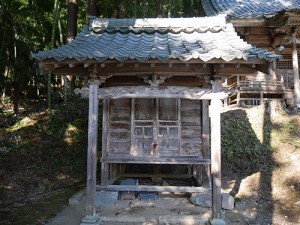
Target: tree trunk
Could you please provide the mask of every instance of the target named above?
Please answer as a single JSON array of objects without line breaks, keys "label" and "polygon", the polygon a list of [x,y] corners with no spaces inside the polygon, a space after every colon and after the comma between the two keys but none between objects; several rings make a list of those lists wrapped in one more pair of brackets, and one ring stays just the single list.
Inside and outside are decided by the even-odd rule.
[{"label": "tree trunk", "polygon": [[172,10],[173,4],[173,0],[169,0],[169,4],[168,13],[168,18],[171,18],[172,16]]},{"label": "tree trunk", "polygon": [[69,43],[74,39],[77,34],[77,22],[78,6],[76,0],[68,0],[68,6],[67,23],[67,28],[66,26],[67,34],[67,43]]},{"label": "tree trunk", "polygon": [[[78,6],[76,0],[68,0],[68,7],[67,24],[66,31],[67,29],[66,42],[67,44],[71,42],[75,37],[77,34],[77,24],[78,10]],[[64,100],[66,103],[67,97],[67,92],[72,93],[74,89],[75,79],[75,77],[74,76],[66,75],[68,76],[64,76]]]},{"label": "tree trunk", "polygon": [[86,23],[89,24],[89,17],[92,16],[96,17],[97,15],[97,13],[96,0],[88,0],[87,5],[87,14]]},{"label": "tree trunk", "polygon": [[20,90],[20,86],[18,82],[16,80],[13,84],[14,88],[13,103],[14,114],[15,113],[17,116],[19,113],[19,104]]},{"label": "tree trunk", "polygon": [[125,18],[125,10],[123,0],[116,0],[115,3],[116,14],[116,18]]},{"label": "tree trunk", "polygon": [[199,5],[198,3],[199,9],[198,7],[199,12],[199,16],[201,17],[205,17],[206,15],[206,14],[202,6],[202,2],[203,1],[199,0]]},{"label": "tree trunk", "polygon": [[158,0],[157,9],[157,10],[156,14],[157,18],[162,18],[163,16],[162,8],[163,2],[163,0]]},{"label": "tree trunk", "polygon": [[[52,26],[52,31],[50,47],[52,49],[54,47],[54,43],[55,33],[56,26],[58,15],[58,1],[56,0],[54,2],[54,18]],[[50,113],[52,108],[51,97],[52,88],[51,85],[51,76],[52,78],[51,72],[48,72],[48,79],[47,84],[48,90],[47,94],[48,102],[48,109]]]}]

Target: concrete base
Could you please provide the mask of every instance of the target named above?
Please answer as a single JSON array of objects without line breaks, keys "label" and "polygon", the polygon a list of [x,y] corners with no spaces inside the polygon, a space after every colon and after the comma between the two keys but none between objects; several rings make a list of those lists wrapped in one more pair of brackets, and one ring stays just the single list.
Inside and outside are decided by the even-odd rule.
[{"label": "concrete base", "polygon": [[100,225],[101,221],[99,216],[97,215],[93,215],[95,216],[85,216],[82,220],[80,225]]},{"label": "concrete base", "polygon": [[181,215],[179,216],[173,215],[171,216],[160,216],[159,219],[159,224],[180,224],[197,225],[206,225],[209,220],[207,219],[195,216],[185,216]]},{"label": "concrete base", "polygon": [[210,220],[210,224],[213,225],[225,225],[225,221],[222,219],[212,219],[214,220]]}]

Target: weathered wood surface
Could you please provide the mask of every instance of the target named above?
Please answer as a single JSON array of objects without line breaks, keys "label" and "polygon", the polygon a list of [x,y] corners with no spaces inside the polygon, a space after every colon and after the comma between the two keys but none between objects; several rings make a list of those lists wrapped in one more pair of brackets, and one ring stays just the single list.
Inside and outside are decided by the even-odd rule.
[{"label": "weathered wood surface", "polygon": [[88,134],[88,141],[87,164],[87,185],[86,208],[86,215],[91,216],[96,215],[96,179],[97,157],[97,151],[98,129],[98,101],[97,94],[99,83],[99,81],[95,81],[90,81],[89,96],[89,111]]},{"label": "weathered wood surface", "polygon": [[109,100],[109,118],[105,121],[109,121],[109,131],[108,140],[105,141],[109,143],[108,150],[108,154],[115,153],[125,153],[129,154],[130,149],[131,137],[131,133],[130,135],[131,129],[130,120],[131,108],[130,110],[131,103],[130,99],[122,99],[118,100]]},{"label": "weathered wood surface", "polygon": [[[145,86],[136,86],[128,87],[122,86],[124,87],[112,87],[102,88],[98,90],[98,99],[111,99],[134,98],[167,98],[184,99],[203,100],[207,99],[208,100],[214,97],[221,99],[225,99],[229,94],[222,92],[216,93],[212,93],[212,89],[207,89],[195,87],[170,86],[157,87]],[[75,89],[75,94],[81,94],[82,97],[88,97],[88,93],[89,91],[87,87],[80,89]]]},{"label": "weathered wood surface", "polygon": [[182,99],[184,100],[181,100],[181,150],[180,154],[183,155],[202,155],[201,148],[202,150],[202,145],[201,147],[202,141],[201,134],[202,132],[201,127],[202,123],[201,118],[201,102],[197,101],[187,100]]},{"label": "weathered wood surface", "polygon": [[211,133],[211,163],[212,185],[212,206],[213,218],[216,219],[221,219],[222,217],[221,198],[221,120],[220,113],[221,101],[218,99],[212,99],[210,107],[210,111]]},{"label": "weathered wood surface", "polygon": [[[109,130],[109,124],[108,120],[109,116],[108,103],[109,100],[104,100],[102,101],[103,105],[103,109],[102,136],[102,157],[103,157],[107,156],[109,147],[108,149],[109,140],[108,136]],[[101,184],[104,185],[104,184],[107,185],[109,177],[108,170],[109,165],[107,164],[103,164],[102,162],[101,167]]]},{"label": "weathered wood surface", "polygon": [[156,174],[140,173],[121,173],[120,175],[123,179],[124,177],[133,178],[149,178],[156,177],[168,179],[174,178],[177,179],[185,179],[192,178],[192,175],[188,174],[165,174],[159,173],[161,174]]},{"label": "weathered wood surface", "polygon": [[109,101],[109,113],[103,115],[109,114],[109,118],[103,120],[109,129],[107,141],[103,140],[104,143],[108,142],[107,152],[109,155],[116,154],[126,154],[134,156],[150,156],[152,145],[155,141],[157,144],[155,155],[167,156],[190,155],[201,156],[202,140],[201,134],[202,130],[201,125],[202,121],[201,116],[201,102],[182,99],[145,99],[139,98],[137,99],[115,99]]},{"label": "weathered wood surface", "polygon": [[[210,131],[209,112],[209,101],[207,100],[203,100],[202,103],[202,150],[203,158],[206,159],[210,159],[211,157],[209,139],[210,141]],[[210,165],[203,165],[202,168],[202,176],[201,174],[202,182],[202,186],[207,188],[211,188],[211,170]]]},{"label": "weathered wood surface", "polygon": [[[213,59],[206,62],[199,60],[193,59],[189,60],[189,67],[184,63],[180,60],[168,60],[168,63],[161,62],[160,60],[147,60],[147,63],[142,63],[136,60],[131,60],[123,64],[126,69],[127,65],[129,68],[124,70],[123,66],[121,67],[117,65],[120,63],[115,60],[106,60],[105,63],[100,63],[92,59],[88,59],[81,62],[73,59],[68,59],[58,62],[53,59],[47,59],[40,63],[39,64],[39,68],[40,74],[45,74],[49,72],[53,72],[57,75],[63,75],[70,74],[84,77],[88,77],[88,73],[89,69],[87,65],[98,64],[98,74],[106,75],[121,76],[144,75],[148,75],[154,73],[169,75],[189,76],[194,75],[205,75],[210,74],[210,67],[205,65],[216,64],[264,64],[267,62],[263,59],[256,59],[247,61],[243,59],[235,59],[228,62],[221,59]],[[55,63],[59,65],[59,67],[54,67]],[[70,68],[69,64],[73,65],[73,68]],[[168,66],[172,63],[172,67]],[[150,66],[154,64],[156,66]]]},{"label": "weathered wood surface", "polygon": [[202,157],[192,156],[167,157],[159,156],[144,156],[140,157],[124,155],[116,154],[115,155],[111,155],[107,157],[101,159],[101,162],[108,163],[126,163],[131,164],[129,163],[136,164],[210,164],[212,160],[208,159],[203,159]]},{"label": "weathered wood surface", "polygon": [[115,185],[99,186],[98,184],[97,189],[97,191],[149,191],[168,192],[177,192],[188,193],[205,192],[212,191],[209,189],[200,187],[180,186],[156,186],[136,185]]},{"label": "weathered wood surface", "polygon": [[242,91],[260,91],[262,90],[266,92],[271,91],[277,91],[278,93],[282,93],[284,89],[284,87],[281,81],[255,81],[243,80],[245,81],[240,81],[239,84],[238,89]]}]

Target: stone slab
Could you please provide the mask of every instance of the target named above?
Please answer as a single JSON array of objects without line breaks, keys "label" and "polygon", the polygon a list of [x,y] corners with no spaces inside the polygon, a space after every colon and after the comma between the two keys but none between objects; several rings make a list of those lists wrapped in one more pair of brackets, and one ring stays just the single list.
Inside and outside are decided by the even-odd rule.
[{"label": "stone slab", "polygon": [[164,225],[173,224],[192,225],[206,225],[209,220],[207,219],[195,216],[183,216],[169,215],[167,216],[160,216],[159,219],[159,224],[166,224]]},{"label": "stone slab", "polygon": [[96,195],[96,207],[113,207],[116,203],[118,199],[118,192],[97,192]]},{"label": "stone slab", "polygon": [[101,223],[100,217],[97,215],[93,215],[95,216],[85,216],[82,220],[81,224],[79,225],[100,225]]},{"label": "stone slab", "polygon": [[213,225],[225,225],[225,221],[222,219],[214,219],[210,221],[210,224]]}]

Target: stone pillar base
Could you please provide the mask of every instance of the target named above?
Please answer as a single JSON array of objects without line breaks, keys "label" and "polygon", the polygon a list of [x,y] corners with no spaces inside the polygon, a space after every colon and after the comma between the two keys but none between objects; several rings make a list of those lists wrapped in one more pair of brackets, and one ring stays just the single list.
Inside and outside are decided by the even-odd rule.
[{"label": "stone pillar base", "polygon": [[210,224],[213,225],[225,225],[225,221],[222,219],[212,219],[214,220],[210,220]]},{"label": "stone pillar base", "polygon": [[82,220],[80,225],[100,225],[100,217],[97,215],[93,215],[95,216],[85,216]]}]

